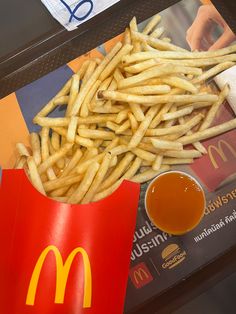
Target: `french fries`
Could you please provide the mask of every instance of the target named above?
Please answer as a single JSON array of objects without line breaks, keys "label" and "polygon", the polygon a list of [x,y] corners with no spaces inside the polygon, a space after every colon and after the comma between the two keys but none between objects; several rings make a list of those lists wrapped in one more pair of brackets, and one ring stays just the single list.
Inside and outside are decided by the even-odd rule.
[{"label": "french fries", "polygon": [[103,99],[118,101],[127,102],[131,102],[141,104],[147,106],[153,106],[157,104],[164,104],[168,102],[182,103],[205,102],[210,102],[212,103],[218,100],[218,96],[214,94],[209,94],[187,95],[159,95],[155,96],[151,95],[149,96],[129,94],[117,91],[112,91],[106,90],[108,91],[99,91],[98,94],[98,98]]},{"label": "french fries", "polygon": [[99,163],[96,162],[96,163],[91,164],[88,168],[83,178],[83,179],[76,190],[74,192],[68,199],[68,202],[72,204],[75,204],[80,202],[81,201],[91,185],[96,174],[99,168]]},{"label": "french fries", "polygon": [[231,130],[236,128],[236,118],[216,126],[210,128],[205,130],[199,131],[191,135],[186,135],[180,138],[179,139],[178,141],[184,145],[185,145],[213,137]]},{"label": "french fries", "polygon": [[[199,141],[218,135],[236,128],[236,119],[217,125],[211,126],[218,111],[230,91],[227,85],[219,93],[208,85],[206,89],[206,80],[235,64],[236,58],[236,45],[214,51],[200,52],[191,52],[175,45],[168,39],[162,38],[164,27],[157,25],[161,19],[159,15],[155,15],[147,24],[141,33],[138,29],[136,18],[132,19],[125,32],[123,41],[117,43],[103,59],[92,58],[83,62],[79,71],[72,76],[55,96],[40,111],[32,121],[42,127],[39,134],[32,132],[30,136],[31,150],[21,143],[17,143],[18,158],[15,165],[16,169],[25,169],[34,186],[42,193],[58,201],[74,204],[84,204],[100,200],[114,192],[124,180],[142,183],[150,180],[163,171],[168,171],[171,165],[190,164],[207,152],[204,146]],[[66,105],[65,117],[48,117],[49,113],[60,105]],[[193,145],[194,149],[185,148],[189,143]]]},{"label": "french fries", "polygon": [[38,166],[41,162],[40,145],[40,141],[39,137],[37,133],[32,132],[30,135],[30,140],[32,151],[33,157],[36,165]]},{"label": "french fries", "polygon": [[161,150],[174,150],[179,151],[183,150],[183,145],[181,143],[174,141],[169,141],[163,140],[152,138],[151,137],[151,141],[153,145],[153,146]]},{"label": "french fries", "polygon": [[140,73],[124,79],[119,81],[118,85],[119,89],[128,88],[126,87],[141,85],[139,84],[151,78],[155,78],[172,74],[180,73],[185,74],[201,75],[203,71],[199,68],[193,67],[181,66],[174,64],[161,64],[157,66],[155,66]]},{"label": "french fries", "polygon": [[20,156],[25,156],[29,157],[30,155],[29,151],[28,150],[24,144],[22,143],[17,143],[16,146],[18,152]]},{"label": "french fries", "polygon": [[38,170],[33,157],[29,156],[31,157],[28,157],[27,161],[29,173],[30,178],[32,183],[37,190],[43,194],[46,195],[43,185],[42,181],[38,172]]},{"label": "french fries", "polygon": [[[79,74],[74,74],[72,77],[71,85],[70,89],[70,93],[67,107],[66,112],[66,116],[69,116],[71,109],[72,106],[78,94],[80,81],[80,77]],[[54,103],[54,105],[56,101],[55,99]]]},{"label": "french fries", "polygon": [[110,153],[106,153],[103,160],[93,181],[89,189],[86,194],[82,200],[82,204],[90,202],[96,193],[105,176],[106,175],[109,168],[109,164],[110,164],[112,158],[112,154]]}]

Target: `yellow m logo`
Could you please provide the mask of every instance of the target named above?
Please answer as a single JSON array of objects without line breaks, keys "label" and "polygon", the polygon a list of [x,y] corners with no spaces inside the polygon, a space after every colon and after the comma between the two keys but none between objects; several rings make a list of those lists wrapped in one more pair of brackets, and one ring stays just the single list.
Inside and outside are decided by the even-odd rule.
[{"label": "yellow m logo", "polygon": [[135,269],[133,276],[137,285],[139,282],[144,280],[145,277],[146,279],[150,277],[148,276],[147,272],[144,269],[140,268],[136,270]]},{"label": "yellow m logo", "polygon": [[223,147],[228,149],[236,159],[236,151],[229,143],[224,140],[219,140],[217,147],[216,147],[213,145],[209,145],[208,149],[208,153],[213,166],[214,166],[215,169],[219,168],[219,167],[214,157],[213,156],[213,151],[215,151],[221,158],[225,163],[227,160],[227,158],[223,149]]},{"label": "yellow m logo", "polygon": [[82,255],[84,268],[84,290],[83,307],[87,308],[91,307],[92,287],[92,281],[91,268],[89,258],[86,252],[83,248],[79,247],[74,249],[70,254],[66,260],[64,264],[60,252],[56,246],[50,245],[44,249],[39,257],[32,274],[30,282],[26,299],[26,305],[34,305],[35,300],[35,296],[42,267],[49,252],[52,251],[54,254],[56,262],[56,282],[55,303],[61,304],[64,303],[65,290],[68,277],[72,262],[77,254],[79,253]]}]

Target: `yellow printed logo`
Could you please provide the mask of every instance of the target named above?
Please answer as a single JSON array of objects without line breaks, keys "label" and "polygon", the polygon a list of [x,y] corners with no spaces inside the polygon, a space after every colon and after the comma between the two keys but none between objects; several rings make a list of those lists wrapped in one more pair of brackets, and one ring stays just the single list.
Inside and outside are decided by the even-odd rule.
[{"label": "yellow printed logo", "polygon": [[61,254],[57,247],[52,244],[44,249],[39,257],[32,274],[30,282],[26,299],[26,305],[34,305],[35,301],[35,296],[42,267],[49,252],[53,252],[55,257],[56,265],[56,282],[55,303],[60,304],[64,303],[65,290],[68,277],[70,271],[71,265],[76,255],[80,253],[83,259],[84,273],[84,288],[83,307],[87,308],[91,307],[92,289],[92,278],[90,262],[87,252],[81,247],[75,248],[69,255],[66,260],[64,264],[62,258]]},{"label": "yellow printed logo", "polygon": [[[228,161],[228,160],[225,153],[225,148],[227,148],[231,153],[234,157],[235,159],[236,157],[236,151],[229,143],[224,140],[219,140],[217,146],[211,145],[209,145],[208,149],[208,153],[213,166],[215,169],[219,168],[219,166],[216,161],[213,155],[213,151],[219,155],[224,162]],[[223,148],[224,146],[224,150]]]},{"label": "yellow printed logo", "polygon": [[180,247],[176,244],[169,244],[162,252],[162,254],[161,254],[164,261],[163,265],[162,263],[162,268],[165,269],[171,269],[175,267],[183,261],[186,257],[186,251],[180,249]]},{"label": "yellow printed logo", "polygon": [[152,275],[149,270],[147,266],[144,262],[142,262],[135,266],[130,269],[130,278],[135,287],[139,289],[140,288],[151,282],[153,279]]},{"label": "yellow printed logo", "polygon": [[149,276],[146,271],[142,268],[137,268],[139,269],[135,270],[133,276],[136,283],[137,284],[140,282],[138,281],[142,281],[147,279],[148,277],[149,279]]}]

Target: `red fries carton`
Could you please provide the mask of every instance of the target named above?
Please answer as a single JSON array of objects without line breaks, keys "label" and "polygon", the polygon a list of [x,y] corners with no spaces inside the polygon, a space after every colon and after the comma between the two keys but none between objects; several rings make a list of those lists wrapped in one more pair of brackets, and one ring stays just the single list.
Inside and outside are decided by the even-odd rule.
[{"label": "red fries carton", "polygon": [[126,181],[110,196],[101,201],[85,205],[72,205],[57,202],[42,195],[32,186],[23,170],[3,170],[0,194],[0,210],[1,216],[0,227],[2,256],[1,260],[0,301],[0,312],[15,314],[23,313],[78,314],[102,314],[106,313],[119,314],[123,312],[123,308],[127,282],[134,229],[136,220],[136,214],[139,196],[139,185]]}]

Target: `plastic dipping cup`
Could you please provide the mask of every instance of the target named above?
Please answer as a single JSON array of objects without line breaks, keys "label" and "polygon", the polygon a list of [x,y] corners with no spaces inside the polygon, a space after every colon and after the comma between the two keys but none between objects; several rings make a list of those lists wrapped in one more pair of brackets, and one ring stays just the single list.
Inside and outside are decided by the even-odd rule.
[{"label": "plastic dipping cup", "polygon": [[179,171],[171,171],[169,172],[163,173],[156,177],[149,185],[146,191],[145,202],[146,211],[149,218],[157,228],[167,233],[178,235],[184,234],[190,231],[196,227],[204,216],[205,205],[206,203],[203,189],[196,179],[186,173]]}]

